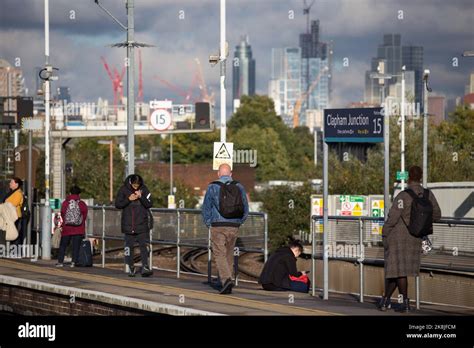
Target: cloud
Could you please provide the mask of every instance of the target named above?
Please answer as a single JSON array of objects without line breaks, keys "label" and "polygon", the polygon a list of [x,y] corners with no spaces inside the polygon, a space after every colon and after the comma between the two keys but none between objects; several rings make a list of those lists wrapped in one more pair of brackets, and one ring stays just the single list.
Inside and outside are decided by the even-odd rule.
[{"label": "cloud", "polygon": [[[470,0],[420,0],[416,1],[362,0],[317,0],[311,11],[311,17],[320,19],[322,40],[332,40],[334,44],[333,105],[344,105],[364,98],[364,75],[385,33],[396,32],[402,34],[402,44],[424,45],[426,66],[431,68],[433,87],[449,95],[462,94],[470,71],[474,69],[472,62],[460,57],[462,51],[474,48],[473,19],[474,2]],[[189,89],[196,70],[195,57],[200,59],[207,84],[217,92],[219,87],[219,66],[211,68],[208,63],[208,54],[217,53],[219,42],[219,0],[135,0],[135,22],[136,40],[156,45],[142,50],[145,98],[181,98],[153,77],[157,75],[184,90]],[[80,100],[94,100],[99,96],[112,98],[111,84],[99,58],[104,55],[111,66],[122,67],[126,49],[111,48],[106,45],[125,40],[125,32],[91,1],[51,0],[50,4],[51,36],[51,62],[60,68],[60,81],[54,85],[68,85],[74,98]],[[266,94],[271,66],[271,48],[297,46],[299,42],[299,34],[306,29],[301,0],[227,0],[227,36],[231,58],[241,35],[248,34],[257,67],[257,92]],[[0,56],[10,61],[20,56],[27,84],[32,88],[34,81],[34,67],[44,65],[43,29],[43,2],[32,0],[3,0],[0,16]],[[102,4],[126,24],[125,0],[101,0]],[[232,84],[231,62],[227,63],[228,104],[230,103]],[[350,58],[350,67],[338,70],[344,57]],[[457,69],[452,69],[451,61],[456,55],[461,62]],[[398,19],[399,11],[403,11],[403,19]]]}]

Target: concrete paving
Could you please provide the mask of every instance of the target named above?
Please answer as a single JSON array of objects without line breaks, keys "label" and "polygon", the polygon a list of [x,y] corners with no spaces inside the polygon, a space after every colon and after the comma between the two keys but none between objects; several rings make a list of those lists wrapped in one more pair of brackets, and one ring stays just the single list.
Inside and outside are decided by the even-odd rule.
[{"label": "concrete paving", "polygon": [[287,292],[268,292],[263,290],[256,284],[240,282],[231,295],[220,295],[206,283],[207,278],[191,275],[181,275],[181,279],[176,279],[176,273],[157,271],[149,278],[136,277],[131,279],[122,271],[112,268],[102,268],[97,266],[89,268],[58,268],[54,267],[55,261],[43,261],[31,262],[30,260],[0,259],[0,283],[19,286],[66,295],[71,294],[81,298],[158,313],[173,315],[312,315],[320,316],[357,315],[473,315],[472,310],[455,307],[432,305],[423,305],[422,309],[408,314],[401,314],[393,311],[381,312],[375,309],[374,303],[375,299],[367,298],[365,303],[359,303],[355,296],[330,293],[330,299],[326,301],[306,294]]}]

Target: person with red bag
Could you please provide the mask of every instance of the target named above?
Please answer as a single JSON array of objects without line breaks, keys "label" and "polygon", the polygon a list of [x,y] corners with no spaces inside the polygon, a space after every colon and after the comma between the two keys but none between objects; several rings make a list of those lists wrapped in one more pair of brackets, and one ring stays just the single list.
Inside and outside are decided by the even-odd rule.
[{"label": "person with red bag", "polygon": [[298,241],[293,241],[288,246],[280,248],[272,254],[265,264],[259,279],[259,283],[262,284],[263,289],[269,291],[291,291],[307,293],[309,290],[310,282],[306,272],[301,272],[297,271],[296,262],[303,250],[302,244]]}]

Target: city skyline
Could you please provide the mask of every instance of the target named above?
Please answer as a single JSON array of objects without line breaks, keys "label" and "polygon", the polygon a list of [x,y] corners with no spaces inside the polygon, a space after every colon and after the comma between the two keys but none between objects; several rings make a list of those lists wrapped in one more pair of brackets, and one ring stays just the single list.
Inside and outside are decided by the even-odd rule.
[{"label": "city skyline", "polygon": [[[470,30],[474,25],[470,10],[474,5],[468,1],[458,0],[446,4],[441,1],[418,1],[412,4],[394,3],[383,0],[351,1],[317,1],[311,12],[311,20],[319,19],[321,24],[321,36],[334,43],[334,53],[332,79],[332,107],[344,106],[364,99],[364,76],[383,33],[400,33],[406,46],[422,46],[424,50],[424,67],[430,69],[433,91],[451,98],[463,95],[470,74],[474,69],[473,62],[461,56],[463,51],[474,47],[473,35]],[[143,49],[145,100],[160,98],[180,98],[151,77],[156,74],[184,89],[191,85],[192,65],[195,56],[201,60],[207,84],[218,94],[218,68],[211,68],[207,62],[208,55],[218,51],[218,1],[200,1],[199,6],[190,1],[137,1],[136,3],[136,28],[138,40],[156,45],[152,48]],[[100,56],[105,56],[113,66],[120,66],[126,50],[107,47],[107,45],[124,40],[125,34],[90,2],[71,4],[65,1],[57,1],[51,10],[51,62],[59,68],[60,81],[53,87],[70,86],[72,99],[77,101],[96,100],[100,96],[112,100],[110,81],[100,62]],[[306,24],[301,1],[279,1],[244,1],[228,3],[228,23],[229,61],[233,58],[233,48],[237,45],[242,34],[248,34],[252,39],[253,58],[259,62],[256,71],[256,94],[268,94],[268,85],[271,75],[271,49],[275,47],[297,47],[300,34],[305,32]],[[0,19],[0,57],[14,64],[17,58],[21,58],[21,67],[31,96],[35,87],[34,67],[44,65],[42,2],[22,1],[5,1]],[[104,1],[106,6],[122,20],[125,16],[125,8],[116,2]],[[231,61],[227,62],[227,104],[231,106],[232,91]],[[8,13],[17,13],[24,20],[18,21]],[[202,18],[216,18],[216,20],[203,22]],[[364,21],[363,16],[372,19]],[[430,21],[437,17],[435,24]]]}]

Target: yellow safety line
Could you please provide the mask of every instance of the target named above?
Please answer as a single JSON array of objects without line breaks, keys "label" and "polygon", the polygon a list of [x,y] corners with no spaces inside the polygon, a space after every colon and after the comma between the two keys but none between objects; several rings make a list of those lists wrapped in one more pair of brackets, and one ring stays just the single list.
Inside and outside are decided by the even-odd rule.
[{"label": "yellow safety line", "polygon": [[130,280],[118,279],[111,277],[93,274],[89,274],[76,271],[67,271],[55,268],[53,269],[35,265],[27,265],[13,261],[5,260],[0,260],[0,266],[3,262],[9,267],[29,271],[34,271],[40,273],[54,275],[59,275],[79,280],[95,281],[104,284],[122,286],[160,292],[167,290],[177,295],[183,295],[194,299],[220,303],[229,305],[240,306],[244,306],[248,308],[279,312],[284,314],[297,315],[343,315],[337,313],[320,310],[270,303],[254,300],[241,298],[227,295],[223,296],[202,291],[189,289],[185,289],[167,285],[151,284],[143,282]]}]

